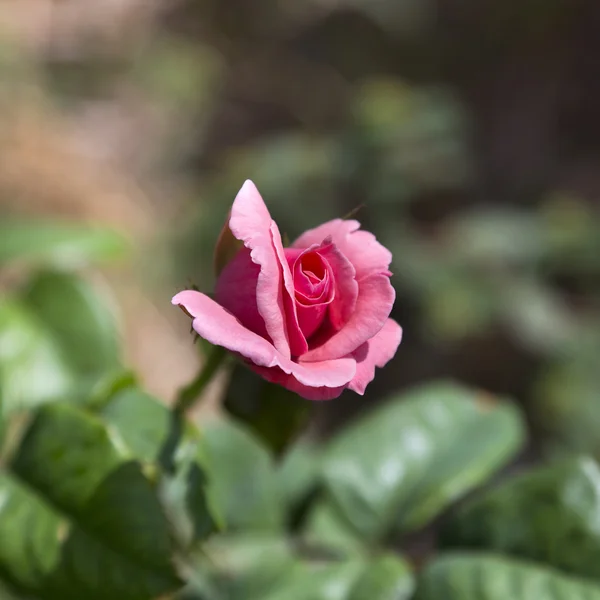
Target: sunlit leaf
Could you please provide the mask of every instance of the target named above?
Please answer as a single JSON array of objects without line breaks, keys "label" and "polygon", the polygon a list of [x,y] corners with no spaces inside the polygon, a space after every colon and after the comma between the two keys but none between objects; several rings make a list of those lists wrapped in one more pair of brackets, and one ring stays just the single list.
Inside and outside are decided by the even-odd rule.
[{"label": "sunlit leaf", "polygon": [[363,565],[362,561],[348,561],[337,563],[311,564],[298,564],[292,574],[279,586],[273,592],[266,595],[263,600],[346,600],[350,594],[353,586],[358,580],[362,573]]},{"label": "sunlit leaf", "polygon": [[233,536],[221,536],[210,541],[203,547],[203,553],[210,558],[207,570],[215,600],[261,600],[287,576],[293,571],[296,562],[291,546],[283,537],[256,534],[240,534]]},{"label": "sunlit leaf", "polygon": [[460,553],[441,556],[430,563],[421,575],[415,600],[525,600],[600,600],[600,587],[587,582],[566,576],[558,572],[533,563],[520,562],[493,555]]},{"label": "sunlit leaf", "polygon": [[50,336],[42,321],[20,304],[3,299],[0,303],[0,400],[5,413],[39,404],[71,393],[75,384],[74,375],[63,358],[56,340]]},{"label": "sunlit leaf", "polygon": [[450,503],[484,482],[512,457],[522,444],[524,433],[523,425],[515,408],[508,403],[499,401],[488,394],[451,384],[427,385],[393,399],[335,437],[325,457],[324,478],[326,489],[346,520],[366,539],[373,540],[385,535],[391,530],[405,533],[425,525]]},{"label": "sunlit leaf", "polygon": [[409,600],[414,586],[412,575],[406,563],[399,556],[385,555],[369,560],[357,559],[340,562],[298,562],[295,568],[273,592],[264,597],[270,600]]},{"label": "sunlit leaf", "polygon": [[412,595],[415,586],[412,574],[407,563],[399,557],[391,554],[379,557],[370,562],[355,583],[347,600],[403,600],[408,600]]},{"label": "sunlit leaf", "polygon": [[66,273],[46,271],[35,275],[21,294],[21,298],[43,324],[57,342],[66,361],[79,375],[90,377],[100,377],[104,372],[118,367],[120,358],[119,339],[115,311],[106,298],[96,289],[78,276]]}]

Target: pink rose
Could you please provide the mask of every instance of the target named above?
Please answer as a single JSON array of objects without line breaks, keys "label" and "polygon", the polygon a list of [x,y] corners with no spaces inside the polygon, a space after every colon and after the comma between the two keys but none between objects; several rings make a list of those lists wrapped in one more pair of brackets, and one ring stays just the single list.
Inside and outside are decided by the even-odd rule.
[{"label": "pink rose", "polygon": [[336,398],[346,387],[362,395],[367,385],[374,377],[375,367],[383,367],[394,355],[401,341],[402,331],[399,325],[389,317],[395,298],[395,292],[389,280],[391,253],[377,242],[373,234],[360,230],[358,221],[336,219],[304,233],[288,248],[284,248],[279,230],[254,184],[247,180],[233,203],[228,224],[231,234],[244,245],[222,270],[217,281],[214,300],[200,292],[189,290],[177,294],[172,301],[193,318],[193,328],[203,338],[242,356],[252,369],[269,381],[277,383],[308,399],[321,400]]}]

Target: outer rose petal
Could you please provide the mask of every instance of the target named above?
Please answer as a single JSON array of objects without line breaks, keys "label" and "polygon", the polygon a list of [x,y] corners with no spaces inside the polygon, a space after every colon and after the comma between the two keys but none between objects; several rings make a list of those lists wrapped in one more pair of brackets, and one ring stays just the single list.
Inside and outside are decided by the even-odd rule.
[{"label": "outer rose petal", "polygon": [[251,252],[252,261],[260,266],[256,290],[256,298],[258,311],[264,321],[267,332],[277,350],[288,359],[291,355],[286,328],[282,282],[283,277],[281,265],[276,253],[271,232],[273,221],[267,208],[255,185],[248,179],[235,198],[231,211],[229,226],[234,236],[243,242]]},{"label": "outer rose petal", "polygon": [[347,385],[356,374],[356,360],[351,357],[311,364],[298,364],[283,356],[270,342],[244,327],[233,315],[207,296],[197,291],[188,290],[179,293],[172,300],[172,304],[181,306],[193,319],[193,327],[198,334],[212,344],[223,346],[233,352],[241,354],[258,367],[278,368],[286,374],[291,375],[302,385],[317,388],[321,387],[334,388]]},{"label": "outer rose petal", "polygon": [[282,386],[308,400],[330,400],[336,398],[346,389],[346,385],[335,387],[312,387],[304,385],[299,382],[292,375],[288,375],[279,369],[267,369],[260,367],[252,367],[252,369],[269,382]]},{"label": "outer rose petal", "polygon": [[249,249],[242,247],[235,257],[227,263],[216,282],[215,291],[215,298],[218,303],[231,313],[247,328],[263,337],[268,338],[265,323],[258,310],[256,289],[260,270],[260,266],[252,261]]},{"label": "outer rose petal", "polygon": [[355,376],[348,386],[348,388],[363,396],[367,386],[373,379],[375,375],[375,367],[383,368],[387,362],[393,358],[401,341],[402,335],[402,329],[394,320],[388,319],[382,329],[370,340],[364,344],[352,354],[357,360],[357,370]]},{"label": "outer rose petal", "polygon": [[387,272],[392,259],[391,252],[378,242],[373,234],[359,229],[360,223],[355,220],[334,219],[304,233],[291,246],[295,248],[303,248],[315,244],[319,244],[329,236],[341,252],[352,264],[356,271],[356,279],[359,280],[370,274]]},{"label": "outer rose petal", "polygon": [[362,279],[359,283],[359,292],[355,309],[346,325],[321,345],[311,350],[299,358],[303,362],[312,362],[339,358],[352,353],[360,346],[372,338],[383,328],[390,314],[395,298],[395,292],[386,274],[373,274]]},{"label": "outer rose petal", "polygon": [[278,261],[280,265],[284,284],[283,296],[287,331],[290,350],[292,356],[299,356],[305,353],[308,349],[306,339],[300,328],[296,306],[293,278],[290,267],[286,258],[281,236],[279,229],[274,220],[271,225],[271,231],[273,243]]}]

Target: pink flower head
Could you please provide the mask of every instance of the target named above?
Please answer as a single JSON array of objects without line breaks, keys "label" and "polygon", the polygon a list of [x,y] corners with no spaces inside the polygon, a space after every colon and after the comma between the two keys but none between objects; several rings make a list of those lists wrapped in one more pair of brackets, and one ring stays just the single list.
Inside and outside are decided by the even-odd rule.
[{"label": "pink flower head", "polygon": [[362,395],[375,374],[375,367],[383,367],[394,355],[401,341],[402,331],[399,325],[389,317],[395,298],[395,292],[389,280],[391,253],[378,242],[372,234],[361,230],[358,221],[335,219],[304,233],[288,248],[284,248],[279,230],[254,184],[247,180],[235,199],[225,231],[244,244],[218,276],[214,300],[198,291],[188,290],[178,294],[171,300],[193,318],[193,328],[202,338],[241,356],[252,369],[269,381],[277,383],[310,400],[323,400],[335,398],[348,388]]}]

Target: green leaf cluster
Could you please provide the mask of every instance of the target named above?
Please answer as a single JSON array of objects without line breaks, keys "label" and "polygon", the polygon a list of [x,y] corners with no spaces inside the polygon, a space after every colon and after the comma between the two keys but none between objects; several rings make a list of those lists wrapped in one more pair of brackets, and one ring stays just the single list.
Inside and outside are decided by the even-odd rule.
[{"label": "green leaf cluster", "polygon": [[[302,434],[313,407],[236,365],[223,404],[229,416],[199,429],[140,388],[123,363],[119,348],[119,326],[114,306],[81,265],[115,255],[70,229],[71,252],[82,239],[77,261],[65,263],[53,250],[67,243],[37,229],[35,261],[29,243],[8,237],[11,251],[0,249],[24,274],[0,299],[0,388],[2,436],[0,471],[0,577],[2,597],[36,600],[148,600],[170,598],[181,600],[475,600],[600,598],[600,467],[592,457],[578,456],[511,474],[505,471],[524,448],[527,435],[524,419],[512,401],[450,381],[438,381],[396,393],[325,441]],[[414,544],[429,539],[426,549]]]}]

